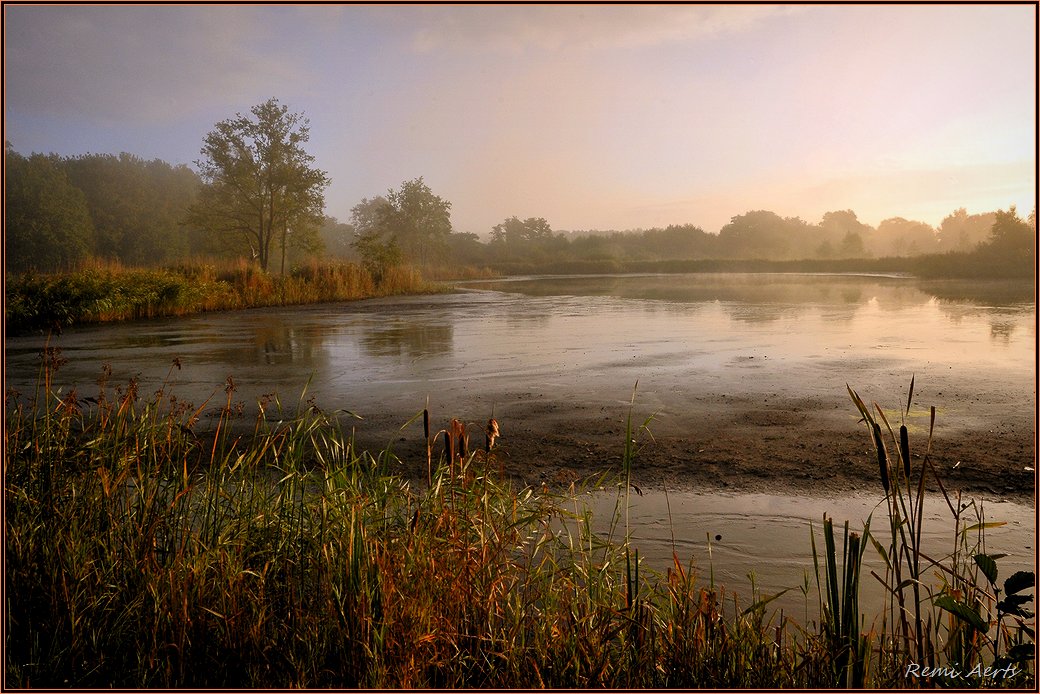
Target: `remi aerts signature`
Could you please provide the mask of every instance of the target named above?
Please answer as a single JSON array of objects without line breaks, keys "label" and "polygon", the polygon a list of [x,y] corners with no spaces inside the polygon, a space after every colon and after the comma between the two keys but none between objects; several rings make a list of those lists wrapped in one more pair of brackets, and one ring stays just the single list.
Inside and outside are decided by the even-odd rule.
[{"label": "remi aerts signature", "polygon": [[960,679],[984,679],[1005,680],[1010,679],[1021,673],[1022,669],[1016,667],[1012,664],[999,668],[977,664],[969,672],[955,666],[931,667],[915,663],[907,664],[905,677],[955,680]]}]

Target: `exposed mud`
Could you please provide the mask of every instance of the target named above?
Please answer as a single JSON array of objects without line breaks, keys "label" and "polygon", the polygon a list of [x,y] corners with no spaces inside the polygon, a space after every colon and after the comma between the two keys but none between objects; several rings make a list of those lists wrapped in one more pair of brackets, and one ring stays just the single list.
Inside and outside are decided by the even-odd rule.
[{"label": "exposed mud", "polygon": [[[642,428],[650,414],[636,403],[632,418],[639,450],[633,466],[633,482],[644,487],[699,491],[756,492],[838,497],[846,493],[882,493],[877,459],[866,426],[858,421],[850,399],[843,403],[823,399],[775,398],[756,404],[745,398],[717,396],[700,398],[680,416],[657,415]],[[627,415],[625,408],[526,400],[520,396],[497,418],[502,434],[494,450],[495,462],[522,483],[559,486],[604,473],[617,473],[621,468]],[[927,489],[940,490],[933,477],[937,473],[949,494],[1022,501],[1031,500],[1035,493],[1035,427],[1026,414],[1004,415],[992,419],[1001,423],[985,429],[957,425],[937,416],[928,467]],[[401,432],[391,416],[379,415],[357,424],[358,444],[380,447],[390,442],[403,463],[403,473],[418,480],[425,476],[425,447],[420,424]],[[914,481],[925,458],[928,440],[926,407],[925,414],[909,424]],[[484,447],[483,421],[468,422],[472,447]],[[976,408],[973,415],[984,420],[988,418]],[[438,440],[434,456],[443,449]]]}]

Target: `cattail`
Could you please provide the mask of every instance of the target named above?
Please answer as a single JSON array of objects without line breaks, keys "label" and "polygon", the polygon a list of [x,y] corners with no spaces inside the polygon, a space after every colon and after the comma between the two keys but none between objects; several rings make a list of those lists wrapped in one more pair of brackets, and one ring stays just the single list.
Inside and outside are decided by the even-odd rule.
[{"label": "cattail", "polygon": [[910,456],[908,434],[907,426],[903,425],[900,428],[900,454],[903,460],[903,467],[906,479],[909,481],[911,472]]},{"label": "cattail", "polygon": [[423,421],[428,467],[428,482],[432,487],[432,441],[430,436],[429,415],[428,408],[424,408],[423,413]]},{"label": "cattail", "polygon": [[449,463],[453,463],[454,459],[453,443],[452,438],[450,431],[444,431],[444,437],[445,453],[448,455]]},{"label": "cattail", "polygon": [[881,433],[880,425],[875,422],[873,425],[873,432],[882,483],[885,492],[888,493],[890,489],[890,485],[887,452],[885,448]]},{"label": "cattail", "polygon": [[486,453],[489,453],[493,447],[496,439],[500,436],[498,422],[493,418],[489,419],[485,432],[486,434]]},{"label": "cattail", "polygon": [[421,514],[419,508],[417,508],[414,513],[410,525],[410,531],[414,533],[418,525],[420,518]]}]

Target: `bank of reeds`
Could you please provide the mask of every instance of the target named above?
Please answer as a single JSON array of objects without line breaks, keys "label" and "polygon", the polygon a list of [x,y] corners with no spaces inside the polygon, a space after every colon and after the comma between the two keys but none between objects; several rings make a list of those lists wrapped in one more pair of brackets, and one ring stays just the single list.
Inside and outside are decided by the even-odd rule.
[{"label": "bank of reeds", "polygon": [[91,263],[67,273],[45,275],[27,274],[6,278],[5,320],[8,330],[55,329],[79,323],[95,323],[192,314],[200,312],[349,300],[409,293],[424,293],[438,290],[436,286],[426,281],[416,269],[408,267],[390,268],[377,283],[363,267],[349,263],[309,263],[295,267],[284,276],[261,271],[255,264],[243,261],[220,263],[192,262],[156,269],[131,268],[112,263]]},{"label": "bank of reeds", "polygon": [[[862,632],[852,579],[838,582],[836,545],[831,534],[820,562],[829,577],[821,588],[821,622],[798,625],[769,610],[769,595],[741,603],[676,557],[664,576],[643,569],[627,538],[598,537],[576,495],[514,486],[496,453],[497,424],[488,423],[484,448],[469,445],[469,426],[455,419],[433,434],[429,411],[422,416],[431,462],[430,478],[420,488],[395,474],[398,462],[390,449],[374,454],[357,450],[339,419],[349,413],[324,412],[302,400],[287,408],[276,398],[263,401],[251,435],[230,428],[234,383],[199,407],[177,400],[173,393],[181,364],[174,361],[168,381],[153,397],[142,399],[134,382],[113,388],[102,373],[96,397],[52,391],[51,374],[63,362],[59,351],[45,349],[38,392],[7,397],[5,433],[6,683],[7,687],[187,687],[191,688],[396,687],[738,687],[914,686],[937,681],[900,676],[925,633],[883,621]],[[930,611],[924,655],[939,665],[960,654],[1007,656],[1026,641],[1007,626],[1012,609],[984,616],[966,633],[959,609],[940,605]],[[629,424],[614,527],[623,519],[636,452]],[[948,580],[962,591],[956,601],[977,609],[965,591],[987,591],[955,561]],[[978,637],[993,620],[1006,639],[997,644]],[[986,684],[1029,686],[1032,672]],[[846,550],[844,576],[850,576],[858,549]],[[219,415],[203,434],[198,421],[210,411]],[[887,552],[896,561],[917,561],[898,547]]]}]

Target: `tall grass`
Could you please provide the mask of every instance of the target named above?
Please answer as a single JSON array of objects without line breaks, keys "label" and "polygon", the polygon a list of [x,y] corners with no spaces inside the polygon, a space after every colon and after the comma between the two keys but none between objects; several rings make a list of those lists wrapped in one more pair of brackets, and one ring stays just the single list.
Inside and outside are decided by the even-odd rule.
[{"label": "tall grass", "polygon": [[[420,413],[430,458],[429,477],[418,484],[396,476],[393,451],[360,452],[340,420],[350,413],[323,411],[301,400],[286,407],[275,397],[262,401],[254,428],[248,435],[226,426],[233,410],[234,381],[197,408],[173,396],[181,365],[174,361],[166,384],[150,399],[141,399],[134,383],[111,387],[103,374],[96,397],[54,391],[49,384],[63,357],[52,347],[44,351],[39,390],[27,398],[9,395],[6,402],[5,475],[7,598],[6,685],[21,687],[450,687],[756,687],[879,686],[920,684],[885,668],[904,659],[902,623],[862,632],[855,595],[859,552],[848,533],[840,595],[833,533],[826,542],[827,584],[820,603],[844,606],[820,625],[798,625],[767,610],[771,598],[755,596],[747,608],[721,587],[701,584],[692,563],[684,565],[677,555],[663,576],[643,568],[627,530],[621,539],[596,535],[579,486],[565,493],[517,487],[506,475],[494,444],[499,423],[488,421],[484,449],[470,445],[471,426],[452,418],[438,431],[429,410]],[[924,645],[939,663],[960,654],[1009,656],[1031,642],[1015,621],[1026,579],[1012,577],[994,619],[1002,640],[979,640],[981,626],[937,602],[957,623],[926,622],[939,638]],[[957,555],[945,593],[966,606],[993,587],[974,581]],[[638,455],[630,414],[623,468],[615,481],[624,487],[612,528],[622,521]],[[218,417],[208,433],[200,432],[199,419],[212,412]],[[1020,686],[1034,682],[1031,671],[1007,682]],[[984,529],[960,527],[959,540]],[[588,490],[610,482],[602,478],[588,481]]]},{"label": "tall grass", "polygon": [[26,274],[7,279],[5,316],[8,328],[14,330],[58,328],[78,323],[95,323],[167,316],[179,316],[208,311],[350,300],[380,296],[437,291],[438,287],[425,281],[415,268],[395,267],[387,271],[377,284],[362,266],[348,263],[322,264],[315,262],[295,267],[284,276],[262,272],[253,262],[241,261],[219,263],[191,262],[160,269],[127,268],[115,263],[89,263],[70,273],[51,275]]},{"label": "tall grass", "polygon": [[[869,408],[854,389],[847,389],[866,426],[875,449],[888,532],[876,536],[869,531],[869,519],[864,531],[884,565],[884,576],[870,572],[883,588],[887,603],[877,628],[876,654],[882,686],[896,686],[910,674],[932,684],[950,684],[950,672],[958,686],[993,686],[1008,683],[994,680],[993,672],[1030,674],[1035,654],[1035,614],[1024,606],[1034,599],[1023,592],[1035,585],[1035,573],[1018,571],[999,585],[997,561],[1004,557],[986,551],[984,530],[1005,524],[986,521],[981,502],[963,501],[960,494],[950,496],[931,459],[936,409],[931,406],[929,431],[924,454],[914,466],[908,428],[903,422],[896,433],[882,408],[876,402]],[[955,532],[950,553],[932,558],[923,549],[924,499],[931,478],[950,512]],[[914,381],[912,377],[902,418],[909,416],[913,401]],[[826,559],[828,566],[834,565],[834,547],[828,543]],[[939,677],[920,675],[937,668]],[[928,582],[931,573],[939,583]]]}]

